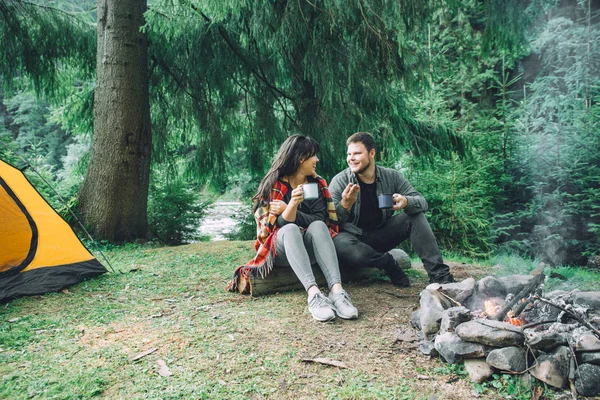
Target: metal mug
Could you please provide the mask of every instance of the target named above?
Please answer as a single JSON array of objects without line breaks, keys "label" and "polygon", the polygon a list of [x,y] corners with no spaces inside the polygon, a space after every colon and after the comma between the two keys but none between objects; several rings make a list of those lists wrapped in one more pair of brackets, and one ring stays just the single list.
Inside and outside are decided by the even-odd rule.
[{"label": "metal mug", "polygon": [[313,200],[318,198],[319,192],[318,194],[319,189],[317,183],[311,183],[313,182],[309,183],[306,183],[302,185],[303,195],[304,199],[307,200]]},{"label": "metal mug", "polygon": [[378,204],[380,209],[388,209],[393,207],[394,203],[393,199],[392,194],[381,194],[377,196],[378,200]]}]

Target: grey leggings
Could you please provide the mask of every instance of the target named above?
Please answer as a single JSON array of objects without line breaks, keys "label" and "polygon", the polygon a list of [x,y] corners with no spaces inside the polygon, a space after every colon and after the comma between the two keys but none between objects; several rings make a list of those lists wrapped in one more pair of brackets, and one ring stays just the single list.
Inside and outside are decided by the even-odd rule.
[{"label": "grey leggings", "polygon": [[291,266],[296,275],[306,290],[317,284],[312,269],[311,264],[316,261],[320,267],[330,288],[337,283],[341,283],[338,261],[334,245],[328,228],[323,221],[313,221],[303,235],[298,225],[291,223],[285,225],[277,231],[276,248],[277,254],[275,260],[275,266]]}]

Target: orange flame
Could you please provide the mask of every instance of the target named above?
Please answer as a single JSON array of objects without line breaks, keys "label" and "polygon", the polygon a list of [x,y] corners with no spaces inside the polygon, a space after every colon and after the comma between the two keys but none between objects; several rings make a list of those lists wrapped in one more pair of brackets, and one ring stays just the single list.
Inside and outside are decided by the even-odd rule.
[{"label": "orange flame", "polygon": [[[484,300],[484,315],[491,316],[496,315],[499,310],[500,306],[496,304],[495,300]],[[517,326],[521,326],[525,323],[521,318],[512,316],[512,312],[509,312],[506,317],[504,321],[513,325]]]},{"label": "orange flame", "polygon": [[521,326],[525,323],[524,322],[521,318],[517,317],[513,317],[512,312],[509,312],[506,317],[505,320],[505,322],[509,323],[516,326]]},{"label": "orange flame", "polygon": [[489,316],[492,316],[496,314],[497,312],[497,307],[494,301],[492,300],[485,300],[484,303],[484,313]]}]

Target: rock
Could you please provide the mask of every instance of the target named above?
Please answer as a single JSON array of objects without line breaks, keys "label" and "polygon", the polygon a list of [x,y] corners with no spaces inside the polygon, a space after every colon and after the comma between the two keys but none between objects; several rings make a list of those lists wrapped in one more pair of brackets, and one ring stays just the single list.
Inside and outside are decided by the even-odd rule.
[{"label": "rock", "polygon": [[486,361],[489,365],[502,371],[521,372],[527,368],[526,357],[526,352],[523,348],[512,346],[491,350],[486,359]]},{"label": "rock", "polygon": [[421,307],[420,324],[425,339],[429,339],[439,331],[443,311],[452,306],[450,302],[436,291],[425,289],[420,293],[420,309]]},{"label": "rock", "polygon": [[475,286],[475,292],[477,296],[487,298],[492,297],[496,297],[505,298],[506,294],[506,290],[504,286],[501,281],[496,278],[492,276],[486,276],[478,281]]},{"label": "rock", "polygon": [[586,363],[600,366],[600,352],[587,352],[583,353],[577,353],[578,361],[581,365],[582,364]]},{"label": "rock", "polygon": [[534,276],[528,275],[510,275],[508,276],[501,277],[497,278],[497,279],[504,287],[507,294],[511,294],[516,295],[526,286],[530,284],[532,279],[534,279]]},{"label": "rock", "polygon": [[473,320],[459,325],[456,329],[456,334],[462,339],[466,341],[478,343],[496,347],[515,346],[521,346],[524,342],[524,335],[518,327],[504,322],[489,320]]},{"label": "rock", "polygon": [[549,292],[545,294],[545,297],[550,300],[553,300],[557,298],[562,297],[570,293],[570,292],[562,290],[554,290],[556,291]]},{"label": "rock", "polygon": [[421,316],[421,310],[419,307],[419,309],[415,311],[412,313],[409,321],[412,327],[414,327],[416,329],[421,330],[421,324],[420,320]]},{"label": "rock", "polygon": [[422,354],[428,355],[432,357],[438,357],[439,355],[438,351],[436,350],[434,341],[422,340],[419,343],[419,349]]},{"label": "rock", "polygon": [[591,332],[583,334],[578,337],[575,342],[575,346],[574,347],[576,351],[588,352],[593,351],[600,351],[600,340]]},{"label": "rock", "polygon": [[583,364],[579,366],[575,375],[575,386],[577,393],[583,396],[595,396],[600,394],[600,366],[589,364]]},{"label": "rock", "polygon": [[568,334],[560,332],[528,332],[526,335],[526,343],[531,347],[538,350],[548,351],[560,346],[564,345],[568,343]]},{"label": "rock", "polygon": [[587,307],[596,310],[600,310],[600,292],[596,291],[589,292],[578,292],[574,294],[573,303],[578,305]]},{"label": "rock", "polygon": [[481,383],[485,381],[490,377],[491,377],[494,371],[492,367],[483,359],[465,359],[464,362],[465,371],[468,373],[469,377],[473,382],[477,383]]},{"label": "rock", "polygon": [[454,331],[456,327],[460,324],[471,320],[471,314],[469,310],[465,307],[451,307],[443,312],[442,317],[441,324],[439,329],[440,333],[446,332],[450,332]]},{"label": "rock", "polygon": [[483,345],[476,343],[464,341],[454,333],[450,332],[446,332],[437,335],[435,339],[435,348],[444,359],[449,363],[453,364],[465,358],[479,358],[485,356],[485,349]]},{"label": "rock", "polygon": [[404,270],[411,269],[412,267],[410,258],[407,253],[400,249],[393,249],[387,252],[396,260],[396,261],[399,266]]},{"label": "rock", "polygon": [[565,388],[568,382],[570,359],[570,352],[567,346],[560,346],[552,353],[542,354],[537,357],[537,365],[532,368],[530,372],[534,377],[546,383],[551,386],[558,388]]},{"label": "rock", "polygon": [[457,302],[462,303],[474,293],[475,283],[475,278],[468,278],[460,282],[449,283],[445,284],[433,283],[427,286],[426,289],[436,291],[441,290],[450,297]]}]

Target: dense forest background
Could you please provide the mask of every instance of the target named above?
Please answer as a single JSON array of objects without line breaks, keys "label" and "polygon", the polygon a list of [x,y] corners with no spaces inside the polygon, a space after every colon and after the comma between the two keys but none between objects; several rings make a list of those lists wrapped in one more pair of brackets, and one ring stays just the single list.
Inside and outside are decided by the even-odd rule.
[{"label": "dense forest background", "polygon": [[[41,178],[51,183],[97,238],[118,242],[155,236],[171,245],[195,239],[198,223],[207,209],[206,193],[249,200],[279,144],[290,134],[301,133],[315,137],[321,144],[319,173],[329,180],[345,166],[345,138],[358,130],[372,132],[379,144],[378,163],[401,170],[430,203],[429,218],[443,249],[471,256],[486,256],[499,251],[514,252],[552,264],[582,264],[600,249],[600,0],[449,0],[445,1],[325,0],[320,1],[112,0],[82,0],[30,1],[0,0],[0,157],[22,168],[25,164],[12,150],[24,156],[41,175],[28,173],[35,186],[59,209],[65,209]],[[247,212],[240,212],[241,228],[236,237],[250,239],[255,235]]]}]

